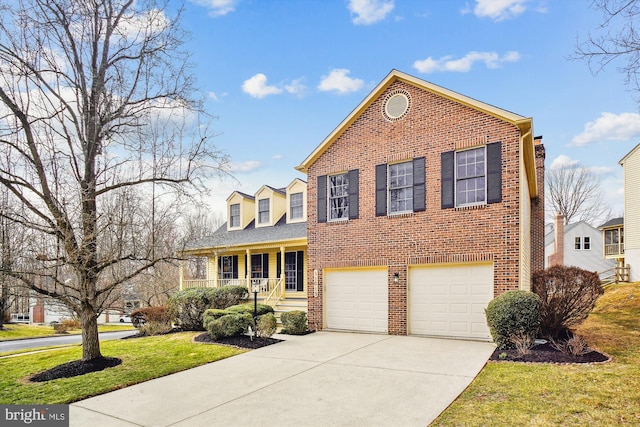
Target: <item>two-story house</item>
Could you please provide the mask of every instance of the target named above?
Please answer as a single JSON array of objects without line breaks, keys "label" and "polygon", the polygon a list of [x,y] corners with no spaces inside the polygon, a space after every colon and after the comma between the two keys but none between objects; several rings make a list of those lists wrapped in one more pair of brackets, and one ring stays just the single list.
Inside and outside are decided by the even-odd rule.
[{"label": "two-story house", "polygon": [[181,271],[180,289],[195,287],[218,287],[230,284],[246,286],[251,291],[254,285],[258,286],[260,301],[284,309],[306,309],[307,235],[306,231],[307,203],[307,185],[303,180],[295,179],[285,188],[279,189],[264,185],[253,196],[236,191],[227,198],[227,221],[210,236],[190,243],[182,252],[183,256],[197,256],[207,258],[206,279],[185,280]]},{"label": "two-story house", "polygon": [[489,301],[505,291],[530,288],[531,272],[544,267],[544,149],[539,138],[533,138],[533,120],[468,97],[398,71],[393,70],[309,155],[297,168],[308,175],[307,247],[308,255],[308,308],[310,328],[486,339],[490,338],[484,311]]}]

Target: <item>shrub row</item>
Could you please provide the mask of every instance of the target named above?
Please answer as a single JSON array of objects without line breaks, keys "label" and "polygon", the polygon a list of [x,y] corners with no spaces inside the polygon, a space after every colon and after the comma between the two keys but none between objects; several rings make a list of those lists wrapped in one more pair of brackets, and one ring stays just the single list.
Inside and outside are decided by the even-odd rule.
[{"label": "shrub row", "polygon": [[248,298],[248,291],[246,287],[240,286],[227,286],[219,288],[192,288],[181,291],[171,297],[168,304],[169,310],[177,326],[184,330],[204,330],[203,323],[203,317],[206,310],[211,309],[224,309],[238,304],[244,301]]},{"label": "shrub row", "polygon": [[203,328],[215,339],[219,339],[225,337],[239,336],[247,333],[250,327],[254,331],[257,336],[265,338],[269,337],[275,333],[276,327],[276,320],[271,306],[260,304],[257,305],[257,322],[254,322],[253,314],[254,312],[254,305],[249,303],[229,307],[226,309],[210,309],[206,310],[203,316]]}]

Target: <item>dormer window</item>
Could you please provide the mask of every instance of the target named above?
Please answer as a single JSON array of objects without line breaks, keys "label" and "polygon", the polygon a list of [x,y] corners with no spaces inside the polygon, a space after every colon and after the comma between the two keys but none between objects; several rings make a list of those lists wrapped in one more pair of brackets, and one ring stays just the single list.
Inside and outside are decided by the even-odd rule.
[{"label": "dormer window", "polygon": [[290,195],[290,219],[298,219],[303,217],[303,193],[299,192],[300,193],[294,193]]},{"label": "dormer window", "polygon": [[230,211],[229,224],[231,228],[240,227],[240,204],[232,204],[230,207]]},{"label": "dormer window", "polygon": [[269,212],[270,206],[269,199],[261,199],[259,200],[258,209],[258,223],[260,224],[264,224],[269,223],[269,219],[270,217]]}]

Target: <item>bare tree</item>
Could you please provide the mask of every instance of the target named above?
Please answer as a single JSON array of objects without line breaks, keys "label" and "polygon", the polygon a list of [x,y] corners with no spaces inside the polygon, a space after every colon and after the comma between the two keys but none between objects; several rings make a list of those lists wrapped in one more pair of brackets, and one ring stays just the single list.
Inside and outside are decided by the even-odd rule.
[{"label": "bare tree", "polygon": [[595,9],[600,11],[603,16],[603,21],[594,31],[589,33],[584,40],[578,43],[575,50],[574,58],[584,60],[588,63],[590,69],[595,75],[610,64],[619,60],[623,62],[617,67],[625,76],[626,82],[634,93],[640,93],[639,69],[640,65],[640,33],[637,27],[640,14],[640,2],[636,0],[593,0],[591,6]]},{"label": "bare tree", "polygon": [[20,0],[1,3],[0,26],[0,153],[0,182],[10,193],[9,209],[1,215],[30,233],[25,255],[35,270],[13,269],[7,273],[40,294],[54,298],[78,314],[82,325],[83,360],[101,357],[96,318],[118,298],[121,285],[168,258],[154,250],[147,239],[153,239],[155,222],[140,206],[176,206],[175,200],[206,191],[205,180],[225,170],[226,157],[211,144],[211,135],[201,101],[194,97],[195,91],[188,54],[180,49],[186,33],[180,27],[180,9],[169,17],[169,0],[159,3],[153,0]]},{"label": "bare tree", "polygon": [[572,167],[564,165],[547,169],[545,180],[547,186],[546,195],[547,216],[552,217],[559,212],[564,216],[567,224],[573,221],[584,221],[591,224],[598,224],[606,220],[611,215],[611,210],[604,200],[604,194],[598,177],[588,169],[579,167]]}]

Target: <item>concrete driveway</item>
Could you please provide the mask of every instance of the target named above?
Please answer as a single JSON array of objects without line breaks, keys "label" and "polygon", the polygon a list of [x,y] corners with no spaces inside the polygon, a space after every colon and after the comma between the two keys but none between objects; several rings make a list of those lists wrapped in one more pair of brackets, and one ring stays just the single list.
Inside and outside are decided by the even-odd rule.
[{"label": "concrete driveway", "polygon": [[495,347],[492,343],[414,337],[331,332],[320,332],[304,336],[275,336],[286,341],[227,359],[74,403],[70,408],[70,426],[189,426],[279,426],[427,426],[463,391],[483,367]]}]

